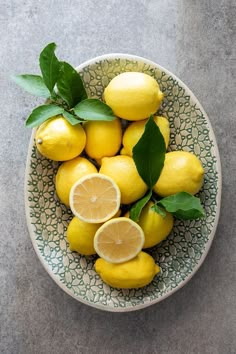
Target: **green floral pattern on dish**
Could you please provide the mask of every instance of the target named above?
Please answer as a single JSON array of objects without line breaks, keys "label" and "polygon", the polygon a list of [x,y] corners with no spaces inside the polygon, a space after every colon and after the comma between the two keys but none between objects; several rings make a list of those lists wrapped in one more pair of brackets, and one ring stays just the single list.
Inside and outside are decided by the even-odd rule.
[{"label": "green floral pattern on dish", "polygon": [[173,231],[169,237],[159,245],[147,251],[154,257],[161,268],[161,272],[150,285],[140,289],[125,290],[112,288],[103,283],[99,276],[94,272],[94,261],[96,257],[84,257],[70,251],[66,239],[66,232],[67,226],[72,217],[70,210],[60,203],[57,197],[54,185],[58,164],[41,156],[33,145],[29,161],[26,192],[30,224],[33,231],[34,243],[40,254],[41,259],[58,283],[77,299],[91,305],[110,310],[129,310],[153,303],[160,299],[178,286],[191,274],[203,255],[214,225],[217,211],[218,175],[216,154],[214,142],[206,119],[197,103],[186,92],[184,87],[172,76],[148,63],[137,60],[119,59],[102,60],[83,68],[81,74],[89,96],[101,98],[104,89],[111,79],[120,73],[127,71],[141,71],[156,78],[165,96],[161,109],[158,113],[168,117],[170,123],[171,131],[169,150],[185,150],[195,153],[201,160],[205,170],[205,177],[204,186],[199,194],[206,213],[206,218],[201,220],[185,221],[176,220]]}]

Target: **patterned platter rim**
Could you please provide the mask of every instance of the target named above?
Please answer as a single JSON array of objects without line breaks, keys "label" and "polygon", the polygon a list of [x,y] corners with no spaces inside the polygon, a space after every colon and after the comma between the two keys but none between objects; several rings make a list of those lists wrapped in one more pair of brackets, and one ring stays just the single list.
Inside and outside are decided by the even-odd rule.
[{"label": "patterned platter rim", "polygon": [[89,60],[83,63],[76,68],[79,71],[83,70],[86,66],[92,65],[99,61],[117,59],[123,59],[140,61],[152,66],[164,72],[178,82],[183,87],[185,91],[198,106],[203,114],[209,129],[209,134],[214,144],[214,150],[216,158],[216,166],[218,174],[216,203],[217,203],[216,213],[214,223],[204,250],[201,257],[198,262],[192,270],[191,273],[174,288],[167,293],[149,302],[143,303],[134,307],[130,307],[118,308],[106,306],[88,301],[76,295],[64,285],[48,266],[46,261],[41,254],[36,241],[35,234],[31,221],[28,197],[28,178],[30,170],[30,164],[32,151],[34,144],[35,129],[34,131],[33,129],[29,145],[26,164],[24,192],[25,198],[25,210],[28,229],[31,240],[35,251],[44,268],[60,288],[75,299],[80,302],[95,308],[111,312],[127,312],[139,310],[157,303],[163,300],[171,295],[188,283],[188,282],[198,270],[203,263],[210,249],[218,224],[220,214],[220,210],[222,186],[222,182],[221,165],[219,152],[216,139],[209,119],[204,109],[196,97],[188,87],[174,74],[163,67],[148,59],[139,56],[120,53],[112,53],[99,56]]}]

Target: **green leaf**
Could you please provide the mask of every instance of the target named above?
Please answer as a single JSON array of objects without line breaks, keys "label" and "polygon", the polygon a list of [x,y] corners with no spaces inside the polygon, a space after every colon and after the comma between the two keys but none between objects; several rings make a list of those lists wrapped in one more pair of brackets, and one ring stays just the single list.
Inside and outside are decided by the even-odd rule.
[{"label": "green leaf", "polygon": [[60,63],[57,58],[55,54],[56,44],[54,43],[49,43],[43,50],[40,54],[39,60],[40,68],[42,73],[43,79],[47,87],[52,94],[55,85],[59,76],[60,70]]},{"label": "green leaf", "polygon": [[164,164],[166,148],[164,139],[161,133],[159,128],[154,121],[151,115],[145,126],[145,129],[143,134],[133,149],[133,158],[140,176],[150,189],[152,189],[159,177]]},{"label": "green leaf", "polygon": [[77,118],[73,115],[70,113],[66,111],[64,111],[63,114],[64,118],[72,125],[76,125],[82,122],[84,121]]},{"label": "green leaf", "polygon": [[151,211],[152,210],[157,213],[160,214],[164,219],[166,216],[166,212],[156,204],[155,204],[151,207]]},{"label": "green leaf", "polygon": [[78,103],[74,108],[74,112],[81,118],[87,120],[88,120],[111,121],[115,119],[115,117],[111,108],[100,100],[98,99],[86,99]]},{"label": "green leaf", "polygon": [[51,95],[43,80],[41,76],[37,75],[23,74],[21,75],[14,75],[11,77],[13,81],[28,92],[36,96],[47,98]]},{"label": "green leaf", "polygon": [[132,206],[130,210],[130,219],[131,219],[136,222],[140,221],[139,220],[139,217],[141,212],[143,208],[147,203],[150,199],[152,195],[152,190],[150,190],[146,195]]},{"label": "green leaf", "polygon": [[61,70],[59,78],[57,82],[57,85],[60,96],[64,99],[70,108],[74,107],[74,106],[82,100],[87,98],[87,94],[84,87],[82,80],[79,74],[70,64],[65,62],[61,62]]},{"label": "green leaf", "polygon": [[33,110],[29,117],[27,118],[26,123],[25,123],[27,127],[34,127],[38,126],[48,119],[52,117],[63,113],[64,111],[64,109],[58,106],[51,104],[46,104],[48,105],[43,105],[39,106]]},{"label": "green leaf", "polygon": [[191,219],[196,219],[204,216],[205,214],[199,198],[195,197],[192,195],[188,193],[184,192],[180,192],[180,193],[175,194],[162,199],[161,200],[157,202],[157,204],[162,206],[163,207],[169,212],[170,212],[177,218],[186,220]]}]

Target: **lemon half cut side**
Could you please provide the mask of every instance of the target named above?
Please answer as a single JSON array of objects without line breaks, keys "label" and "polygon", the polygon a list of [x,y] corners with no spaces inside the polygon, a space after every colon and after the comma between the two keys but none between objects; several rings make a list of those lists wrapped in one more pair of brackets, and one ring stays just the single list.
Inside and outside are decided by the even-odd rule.
[{"label": "lemon half cut side", "polygon": [[79,179],[72,187],[70,193],[70,207],[74,215],[78,217],[82,221],[90,223],[101,223],[106,221],[114,216],[118,212],[120,205],[120,200],[121,196],[120,191],[117,185],[110,177],[100,174],[96,173],[92,173],[85,176]]},{"label": "lemon half cut side", "polygon": [[123,217],[115,218],[108,221],[101,226],[97,231],[94,238],[94,247],[98,255],[102,258],[108,262],[113,263],[122,263],[127,261],[137,256],[137,255],[141,250],[144,244],[144,235],[143,231],[139,225],[133,221],[127,218]]}]

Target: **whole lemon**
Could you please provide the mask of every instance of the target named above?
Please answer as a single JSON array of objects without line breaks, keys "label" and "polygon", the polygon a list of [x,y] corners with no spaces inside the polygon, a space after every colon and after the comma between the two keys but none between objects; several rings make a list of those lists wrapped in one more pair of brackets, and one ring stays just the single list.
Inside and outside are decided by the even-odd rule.
[{"label": "whole lemon", "polygon": [[[124,133],[122,141],[123,145],[121,152],[122,155],[127,155],[132,156],[132,150],[139,140],[144,132],[145,126],[146,122],[147,124],[147,119],[145,120],[139,121],[131,123],[126,129]],[[165,141],[166,147],[168,147],[170,134],[169,122],[168,121],[165,117],[158,116],[154,116],[154,120],[156,124],[159,128],[162,134]]]},{"label": "whole lemon", "polygon": [[163,197],[164,197],[184,191],[194,195],[200,190],[203,183],[204,170],[200,161],[195,155],[189,152],[183,151],[175,151],[166,153],[164,165],[160,176],[157,182],[154,187],[154,192]]},{"label": "whole lemon", "polygon": [[163,98],[163,94],[160,90],[158,83],[154,78],[146,74],[138,72],[126,72],[116,76],[116,77],[112,79],[104,91],[104,100],[112,109],[115,115],[122,118],[133,121],[136,120],[141,120],[147,118],[152,114],[156,113]]},{"label": "whole lemon", "polygon": [[35,139],[37,148],[42,155],[52,160],[57,161],[64,161],[72,159],[80,154],[83,150],[85,146],[86,140],[86,135],[81,125],[79,124],[73,126],[62,116],[53,117],[45,122],[37,128]]},{"label": "whole lemon", "polygon": [[116,264],[110,263],[100,258],[95,262],[95,268],[96,272],[100,275],[103,281],[109,285],[115,288],[138,288],[143,287],[149,284],[153,279],[156,274],[160,272],[159,266],[155,264],[154,259],[148,254],[144,252],[140,252],[136,257],[129,261],[122,263]]},{"label": "whole lemon", "polygon": [[69,206],[69,196],[71,188],[76,181],[82,177],[88,174],[97,172],[96,168],[90,161],[85,158],[79,156],[73,159],[62,163],[59,168],[56,175],[56,191],[59,198],[65,205]]},{"label": "whole lemon", "polygon": [[148,188],[139,175],[132,157],[123,155],[118,155],[116,156],[103,158],[99,172],[110,177],[115,181],[119,188],[121,193],[121,204],[129,204],[141,198],[146,192]]},{"label": "whole lemon", "polygon": [[140,216],[138,223],[141,227],[144,233],[145,239],[143,248],[147,248],[155,246],[166,238],[172,230],[174,221],[173,215],[167,212],[165,218],[151,209],[154,203],[150,201],[143,209]]},{"label": "whole lemon", "polygon": [[86,141],[85,150],[88,156],[95,159],[99,160],[104,157],[109,156],[114,156],[119,151],[121,144],[122,137],[122,133],[121,122],[119,118],[114,119],[116,120],[110,121],[90,121],[86,122],[83,126],[85,130],[86,134]]},{"label": "whole lemon", "polygon": [[96,254],[96,252],[94,248],[94,237],[96,232],[101,225],[102,224],[93,224],[82,221],[76,217],[74,217],[71,221],[68,226],[67,233],[67,240],[68,240],[71,251],[75,251],[83,255],[89,256],[90,255]]}]

